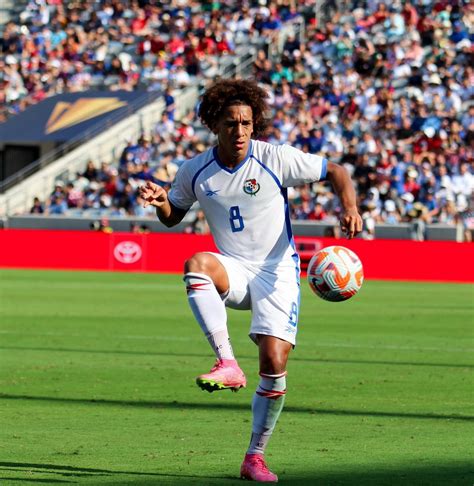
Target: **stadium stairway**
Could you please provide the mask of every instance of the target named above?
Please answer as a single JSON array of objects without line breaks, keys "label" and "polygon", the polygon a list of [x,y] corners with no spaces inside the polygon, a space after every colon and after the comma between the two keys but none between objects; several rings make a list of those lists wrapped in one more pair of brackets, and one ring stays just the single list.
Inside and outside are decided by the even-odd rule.
[{"label": "stadium stairway", "polygon": [[[138,139],[142,133],[148,134],[152,131],[164,108],[164,103],[161,97],[155,101],[115,124],[103,130],[65,155],[44,166],[41,159],[35,162],[42,169],[26,177],[0,195],[0,217],[4,218],[11,215],[27,213],[35,196],[44,199],[48,197],[56,180],[69,180],[74,177],[77,172],[83,170],[88,160],[92,159],[110,163],[117,161],[121,146],[125,144],[127,139]],[[198,94],[198,88],[194,86],[181,91],[177,96],[179,100],[179,108],[177,112],[177,118],[181,117],[196,105]],[[32,171],[29,165],[26,169]]]}]

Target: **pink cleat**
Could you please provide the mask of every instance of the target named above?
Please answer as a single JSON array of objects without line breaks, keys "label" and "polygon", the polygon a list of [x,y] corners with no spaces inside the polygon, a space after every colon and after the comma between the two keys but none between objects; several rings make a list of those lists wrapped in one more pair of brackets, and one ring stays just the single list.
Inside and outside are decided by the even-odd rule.
[{"label": "pink cleat", "polygon": [[241,466],[240,475],[242,479],[260,482],[278,482],[278,476],[271,472],[268,468],[265,462],[263,455],[259,454],[246,454],[243,462]]},{"label": "pink cleat", "polygon": [[236,360],[224,359],[218,359],[209,373],[198,376],[196,380],[197,385],[202,389],[211,392],[226,389],[230,389],[234,391],[246,386],[246,378],[243,372],[238,365]]}]

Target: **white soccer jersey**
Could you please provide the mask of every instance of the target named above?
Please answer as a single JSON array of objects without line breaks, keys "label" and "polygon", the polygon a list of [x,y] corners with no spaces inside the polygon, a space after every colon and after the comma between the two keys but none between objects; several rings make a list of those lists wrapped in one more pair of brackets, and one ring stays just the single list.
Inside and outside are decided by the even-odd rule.
[{"label": "white soccer jersey", "polygon": [[217,148],[210,149],[183,164],[177,174],[168,196],[171,204],[187,211],[197,199],[206,216],[217,247],[221,253],[251,265],[278,267],[298,264],[298,257],[295,250],[290,222],[287,194],[287,188],[322,179],[326,176],[327,160],[319,156],[305,153],[287,145],[274,145],[259,141],[251,140],[248,156],[239,165],[232,169],[225,167],[219,159],[217,153]]}]

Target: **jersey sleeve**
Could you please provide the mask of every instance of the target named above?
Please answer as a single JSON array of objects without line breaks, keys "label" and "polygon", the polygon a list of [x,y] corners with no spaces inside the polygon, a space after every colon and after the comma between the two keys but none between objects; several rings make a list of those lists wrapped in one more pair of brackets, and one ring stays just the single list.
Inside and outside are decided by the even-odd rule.
[{"label": "jersey sleeve", "polygon": [[280,167],[281,182],[283,187],[290,187],[321,180],[326,177],[327,167],[327,159],[317,155],[307,153],[287,145],[281,145],[276,147],[277,151],[277,157]]},{"label": "jersey sleeve", "polygon": [[190,209],[193,204],[196,200],[196,197],[193,191],[192,182],[192,172],[190,163],[184,163],[179,169],[168,193],[168,198],[172,205],[180,209],[186,210]]}]

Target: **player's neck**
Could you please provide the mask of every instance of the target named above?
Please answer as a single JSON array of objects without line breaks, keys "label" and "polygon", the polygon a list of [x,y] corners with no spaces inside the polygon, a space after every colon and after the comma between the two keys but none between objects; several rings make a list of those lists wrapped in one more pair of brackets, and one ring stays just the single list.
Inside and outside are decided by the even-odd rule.
[{"label": "player's neck", "polygon": [[220,145],[217,146],[217,154],[220,164],[227,168],[233,169],[243,162],[249,155],[250,147],[250,143],[247,150],[241,154],[237,154],[233,152],[230,152]]}]

